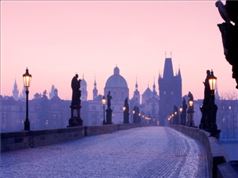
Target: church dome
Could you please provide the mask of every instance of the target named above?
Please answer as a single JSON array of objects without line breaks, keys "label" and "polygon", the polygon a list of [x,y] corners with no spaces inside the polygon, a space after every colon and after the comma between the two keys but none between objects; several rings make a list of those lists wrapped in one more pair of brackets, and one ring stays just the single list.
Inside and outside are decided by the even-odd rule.
[{"label": "church dome", "polygon": [[120,71],[118,67],[115,67],[114,70],[114,74],[108,78],[107,82],[106,83],[106,88],[128,88],[126,80],[120,75]]}]

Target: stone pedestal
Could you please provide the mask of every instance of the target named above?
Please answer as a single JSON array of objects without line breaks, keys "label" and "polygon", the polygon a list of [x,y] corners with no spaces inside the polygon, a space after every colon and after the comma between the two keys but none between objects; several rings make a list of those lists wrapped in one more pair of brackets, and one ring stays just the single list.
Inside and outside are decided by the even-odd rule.
[{"label": "stone pedestal", "polygon": [[83,124],[83,120],[82,119],[77,117],[72,117],[74,118],[70,118],[69,121],[69,126],[68,127],[82,126]]},{"label": "stone pedestal", "polygon": [[69,120],[69,125],[68,127],[82,126],[83,125],[83,121],[80,117],[80,108],[82,107],[78,106],[75,106],[77,105],[73,106],[72,105],[70,106],[71,110],[71,118]]},{"label": "stone pedestal", "polygon": [[112,110],[113,109],[110,108],[106,109],[106,124],[112,124]]}]

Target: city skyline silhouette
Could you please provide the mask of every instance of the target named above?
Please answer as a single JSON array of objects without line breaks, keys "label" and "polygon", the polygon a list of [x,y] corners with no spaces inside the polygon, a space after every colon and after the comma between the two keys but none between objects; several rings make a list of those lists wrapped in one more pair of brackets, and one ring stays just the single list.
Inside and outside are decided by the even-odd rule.
[{"label": "city skyline silhouette", "polygon": [[62,1],[52,2],[28,2],[2,1],[1,6],[2,11],[1,20],[2,27],[1,39],[2,43],[1,48],[2,53],[1,60],[1,80],[0,95],[11,95],[15,78],[21,91],[22,87],[22,75],[27,66],[33,77],[30,89],[30,99],[37,92],[48,91],[53,84],[59,91],[59,96],[64,99],[70,99],[70,89],[68,85],[72,76],[78,73],[80,78],[84,77],[88,84],[89,98],[92,98],[93,83],[96,78],[99,93],[103,93],[107,77],[111,75],[114,67],[119,66],[122,74],[127,81],[131,97],[133,92],[136,81],[141,92],[145,91],[148,86],[152,87],[154,81],[158,90],[158,76],[163,73],[164,57],[172,57],[175,74],[180,68],[183,79],[182,95],[192,91],[197,99],[203,98],[203,83],[206,70],[213,70],[218,80],[217,84],[219,93],[224,96],[228,93],[236,93],[235,82],[231,77],[231,68],[224,58],[223,50],[220,33],[217,24],[222,21],[213,2],[168,2],[160,1],[146,2],[142,1],[136,2],[128,2],[124,1],[118,2],[84,2],[78,1],[66,2]]}]

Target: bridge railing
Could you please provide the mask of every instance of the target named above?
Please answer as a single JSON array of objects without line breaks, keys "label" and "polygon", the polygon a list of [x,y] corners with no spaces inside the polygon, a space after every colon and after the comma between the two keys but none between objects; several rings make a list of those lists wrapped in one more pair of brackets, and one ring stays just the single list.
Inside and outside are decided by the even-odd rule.
[{"label": "bridge railing", "polygon": [[[208,168],[210,177],[214,177],[214,178],[218,177],[221,178],[225,177],[227,178],[234,177],[235,174],[236,176],[237,178],[237,174],[234,173],[234,169],[231,173],[230,169],[231,170],[230,166],[227,166],[226,162],[226,155],[222,147],[218,142],[217,138],[213,137],[210,136],[210,133],[204,131],[197,128],[184,126],[180,125],[173,125],[170,127],[194,139],[195,140],[199,141],[204,148],[205,149],[208,162]],[[229,177],[227,173],[227,172],[230,172]],[[221,165],[223,165],[222,169],[221,170]],[[225,168],[226,165],[227,167]]]},{"label": "bridge railing", "polygon": [[150,124],[110,124],[112,125],[94,126],[74,127],[58,129],[45,130],[27,131],[17,132],[1,133],[1,152],[9,151],[28,148],[32,148],[40,146],[48,145],[53,144],[79,139],[86,136],[90,136],[102,134],[111,133],[116,131],[128,129],[138,127],[147,126]]}]

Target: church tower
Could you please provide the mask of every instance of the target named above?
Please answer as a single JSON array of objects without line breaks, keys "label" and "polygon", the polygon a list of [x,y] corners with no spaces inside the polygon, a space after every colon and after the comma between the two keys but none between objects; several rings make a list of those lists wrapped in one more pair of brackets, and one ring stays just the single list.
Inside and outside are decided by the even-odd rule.
[{"label": "church tower", "polygon": [[87,101],[88,92],[87,89],[87,83],[85,79],[84,80],[84,75],[80,83],[81,96],[81,100],[83,101]]},{"label": "church tower", "polygon": [[95,79],[94,83],[93,96],[93,100],[95,100],[97,98],[98,94],[97,86],[96,81]]},{"label": "church tower", "polygon": [[153,89],[153,96],[156,96],[157,95],[155,82],[154,80]]},{"label": "church tower", "polygon": [[15,80],[12,92],[12,95],[15,100],[18,100],[19,98],[19,92],[18,87],[16,81],[17,80]]},{"label": "church tower", "polygon": [[169,114],[173,111],[173,107],[176,105],[178,108],[181,104],[182,100],[182,79],[180,70],[179,70],[177,75],[174,75],[172,62],[172,58],[167,58],[165,59],[163,77],[159,76],[158,82],[159,86],[159,93],[160,97],[159,106],[159,114],[160,124],[163,125],[167,125],[167,119]]},{"label": "church tower", "polygon": [[140,93],[138,89],[138,84],[136,80],[134,95],[133,94],[133,98],[135,106],[139,106],[140,104]]}]

